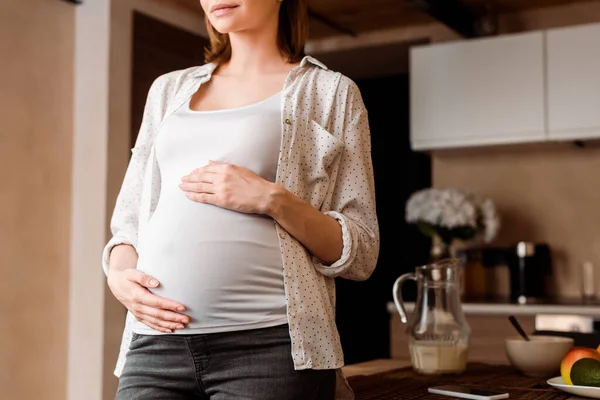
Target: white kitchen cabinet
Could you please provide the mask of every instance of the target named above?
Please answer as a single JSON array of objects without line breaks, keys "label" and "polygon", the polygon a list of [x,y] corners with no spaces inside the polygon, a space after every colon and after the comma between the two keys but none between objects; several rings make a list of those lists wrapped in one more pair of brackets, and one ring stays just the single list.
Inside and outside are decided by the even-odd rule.
[{"label": "white kitchen cabinet", "polygon": [[547,53],[548,129],[549,140],[570,140],[600,138],[600,24],[591,24],[550,30],[546,31]]},{"label": "white kitchen cabinet", "polygon": [[430,150],[448,148],[543,141],[547,139],[545,116],[545,83],[544,32],[535,32],[415,47],[411,51],[411,145],[414,150]]}]

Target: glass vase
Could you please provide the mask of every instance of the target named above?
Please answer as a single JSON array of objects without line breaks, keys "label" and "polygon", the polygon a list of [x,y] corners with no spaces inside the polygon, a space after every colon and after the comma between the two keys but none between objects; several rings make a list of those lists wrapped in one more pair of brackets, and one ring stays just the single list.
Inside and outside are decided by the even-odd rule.
[{"label": "glass vase", "polygon": [[430,262],[435,262],[453,257],[452,250],[452,245],[443,241],[439,236],[434,236],[432,239],[432,245],[430,253]]}]

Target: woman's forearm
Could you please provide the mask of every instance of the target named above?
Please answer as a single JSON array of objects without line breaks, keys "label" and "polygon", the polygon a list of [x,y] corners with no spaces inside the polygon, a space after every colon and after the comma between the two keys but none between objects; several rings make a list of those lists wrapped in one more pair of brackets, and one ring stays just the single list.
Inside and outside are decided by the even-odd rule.
[{"label": "woman's forearm", "polygon": [[116,270],[123,271],[123,270],[136,268],[138,259],[138,255],[136,251],[133,246],[129,245],[122,244],[116,246],[111,250],[109,262],[109,272],[112,270]]},{"label": "woman's forearm", "polygon": [[270,216],[284,229],[303,245],[313,255],[326,264],[332,264],[341,257],[343,247],[342,230],[340,224],[333,218],[324,214],[306,202],[280,186],[274,184],[268,194],[266,214]]}]

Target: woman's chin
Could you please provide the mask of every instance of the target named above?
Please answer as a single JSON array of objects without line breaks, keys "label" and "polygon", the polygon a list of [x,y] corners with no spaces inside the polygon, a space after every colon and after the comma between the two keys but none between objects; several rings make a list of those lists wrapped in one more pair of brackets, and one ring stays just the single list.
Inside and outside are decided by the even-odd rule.
[{"label": "woman's chin", "polygon": [[234,32],[238,30],[236,24],[227,22],[228,21],[218,21],[218,23],[216,23],[212,24],[215,30],[221,34],[228,34]]}]

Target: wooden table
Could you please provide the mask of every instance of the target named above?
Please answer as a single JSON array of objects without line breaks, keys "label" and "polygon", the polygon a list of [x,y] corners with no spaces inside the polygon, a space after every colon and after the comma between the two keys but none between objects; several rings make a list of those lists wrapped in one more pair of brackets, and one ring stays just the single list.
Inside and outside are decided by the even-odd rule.
[{"label": "wooden table", "polygon": [[408,367],[412,366],[410,360],[400,359],[378,359],[361,363],[348,365],[343,368],[343,371],[346,378],[351,378],[357,376],[367,376],[402,368]]},{"label": "wooden table", "polygon": [[446,400],[455,398],[429,394],[426,388],[437,385],[455,384],[504,389],[510,393],[510,399],[529,400],[584,400],[553,388],[546,384],[546,379],[529,378],[522,375],[509,366],[503,365],[493,365],[477,363],[471,364],[464,374],[453,376],[431,377],[419,375],[412,371],[410,360],[396,359],[380,359],[344,367],[344,372],[356,395],[356,400]]}]

